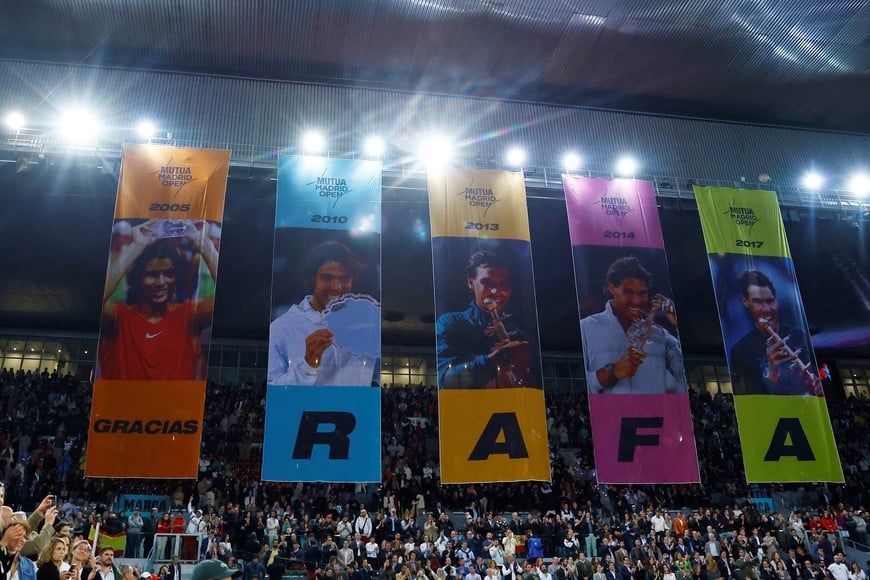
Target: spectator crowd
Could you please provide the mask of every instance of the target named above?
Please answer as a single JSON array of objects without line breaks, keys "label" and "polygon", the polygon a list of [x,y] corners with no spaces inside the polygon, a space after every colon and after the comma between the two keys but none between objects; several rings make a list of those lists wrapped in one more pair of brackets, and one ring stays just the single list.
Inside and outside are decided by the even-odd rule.
[{"label": "spectator crowd", "polygon": [[[83,477],[92,385],[66,376],[0,371],[0,472],[5,483],[0,579],[32,580],[25,559],[39,560],[44,580],[92,580],[89,574],[119,574],[113,580],[142,572],[115,568],[110,554],[75,560],[76,538],[85,537],[98,522],[104,531],[127,531],[127,555],[171,560],[158,576],[174,580],[173,555],[187,560],[210,556],[243,568],[245,580],[276,578],[291,569],[321,578],[364,580],[376,576],[390,580],[628,580],[866,580],[861,562],[847,562],[838,539],[843,532],[859,543],[867,544],[866,490],[870,484],[870,452],[866,429],[870,403],[863,399],[827,400],[846,480],[844,485],[813,486],[790,484],[748,486],[745,482],[731,396],[690,393],[703,485],[597,486],[585,393],[547,394],[552,483],[440,485],[438,466],[437,389],[422,386],[390,387],[382,389],[383,478],[379,485],[266,483],[259,480],[265,406],[265,386],[208,384],[199,474],[197,481],[112,480]],[[169,495],[172,508],[166,513],[118,513],[119,494]],[[801,502],[765,514],[748,498],[769,497],[772,492],[789,492]],[[171,545],[156,532],[197,534],[195,541],[183,543],[183,554],[171,554]],[[9,508],[33,510],[28,521]],[[74,563],[79,579],[72,579],[66,567]]]}]

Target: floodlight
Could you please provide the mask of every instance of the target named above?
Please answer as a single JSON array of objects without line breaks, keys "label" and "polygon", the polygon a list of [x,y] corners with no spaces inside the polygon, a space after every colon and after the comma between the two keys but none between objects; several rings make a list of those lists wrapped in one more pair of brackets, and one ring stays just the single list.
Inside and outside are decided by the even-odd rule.
[{"label": "floodlight", "polygon": [[512,166],[522,166],[525,160],[525,152],[521,148],[515,147],[507,151],[506,158],[508,164]]},{"label": "floodlight", "polygon": [[452,147],[448,140],[444,137],[439,135],[433,135],[423,140],[419,153],[419,157],[422,162],[427,165],[443,165],[448,163],[452,157],[453,153]]},{"label": "floodlight", "polygon": [[622,156],[617,163],[616,169],[618,173],[625,176],[629,176],[634,175],[637,169],[637,163],[632,157],[628,156]]},{"label": "floodlight", "polygon": [[386,148],[384,140],[381,137],[372,135],[367,138],[364,143],[364,151],[366,155],[373,157],[378,157],[382,156]]},{"label": "floodlight", "polygon": [[567,171],[573,171],[579,169],[581,162],[580,156],[573,152],[569,152],[563,157],[562,162],[563,168]]},{"label": "floodlight", "polygon": [[870,191],[870,177],[865,173],[856,173],[851,178],[847,187],[847,189],[859,197],[867,196]]},{"label": "floodlight", "polygon": [[157,130],[155,125],[152,121],[148,120],[141,120],[137,126],[137,132],[140,137],[144,139],[149,139],[153,137]]},{"label": "floodlight", "polygon": [[8,129],[16,132],[20,130],[24,127],[26,121],[24,116],[20,112],[12,111],[7,114],[5,118],[5,123]]},{"label": "floodlight", "polygon": [[821,174],[814,171],[809,171],[803,178],[802,182],[804,187],[811,190],[817,190],[822,187],[824,183],[824,179]]},{"label": "floodlight", "polygon": [[61,134],[67,142],[75,144],[87,143],[95,139],[99,131],[99,127],[95,116],[89,111],[79,108],[75,108],[65,112],[61,119],[59,128]]},{"label": "floodlight", "polygon": [[326,146],[326,141],[322,134],[316,131],[309,131],[303,135],[302,142],[302,148],[304,153],[320,153],[324,151]]}]

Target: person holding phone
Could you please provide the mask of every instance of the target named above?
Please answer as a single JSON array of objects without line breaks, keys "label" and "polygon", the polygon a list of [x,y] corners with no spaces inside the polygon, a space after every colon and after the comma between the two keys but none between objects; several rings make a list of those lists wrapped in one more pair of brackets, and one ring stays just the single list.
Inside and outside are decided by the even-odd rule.
[{"label": "person holding phone", "polygon": [[66,541],[61,538],[57,537],[52,539],[49,543],[42,551],[37,561],[38,571],[36,576],[37,580],[71,580],[72,576],[69,570],[63,571],[64,560],[68,552]]},{"label": "person holding phone", "polygon": [[83,539],[79,539],[73,542],[70,551],[70,576],[69,580],[95,580],[97,573],[97,564],[96,559],[87,540]]}]

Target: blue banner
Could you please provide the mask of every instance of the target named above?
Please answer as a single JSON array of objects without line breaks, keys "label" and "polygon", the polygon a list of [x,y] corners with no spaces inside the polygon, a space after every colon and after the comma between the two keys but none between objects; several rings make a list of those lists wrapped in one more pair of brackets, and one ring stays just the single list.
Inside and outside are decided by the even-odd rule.
[{"label": "blue banner", "polygon": [[381,480],[380,443],[380,389],[368,387],[349,387],[331,388],[309,387],[283,387],[271,385],[268,389],[266,402],[267,410],[262,479],[268,481],[289,481],[372,482]]},{"label": "blue banner", "polygon": [[380,279],[381,257],[381,167],[379,162],[309,157],[286,157],[279,160],[268,370],[263,480],[284,481],[380,482],[380,354],[381,334]]},{"label": "blue banner", "polygon": [[128,516],[132,515],[133,511],[137,509],[143,514],[148,515],[152,508],[157,508],[160,514],[170,511],[170,497],[165,495],[142,495],[122,494],[119,498],[119,502],[118,511]]},{"label": "blue banner", "polygon": [[278,171],[276,228],[307,228],[381,233],[381,162],[363,161],[306,156],[280,157]]}]

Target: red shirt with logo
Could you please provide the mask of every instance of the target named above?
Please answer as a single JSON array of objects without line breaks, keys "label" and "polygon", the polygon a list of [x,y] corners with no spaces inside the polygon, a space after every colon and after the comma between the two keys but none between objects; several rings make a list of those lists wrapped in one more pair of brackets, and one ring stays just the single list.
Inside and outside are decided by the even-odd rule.
[{"label": "red shirt with logo", "polygon": [[102,335],[100,343],[101,379],[141,380],[190,380],[195,378],[201,347],[198,336],[192,336],[193,328],[194,304],[191,300],[181,303],[168,305],[163,317],[156,322],[152,322],[134,307],[116,303],[114,334],[111,338]]}]

